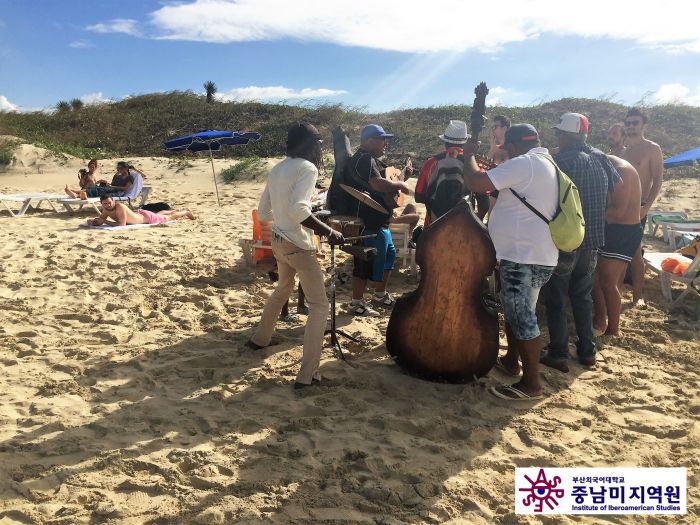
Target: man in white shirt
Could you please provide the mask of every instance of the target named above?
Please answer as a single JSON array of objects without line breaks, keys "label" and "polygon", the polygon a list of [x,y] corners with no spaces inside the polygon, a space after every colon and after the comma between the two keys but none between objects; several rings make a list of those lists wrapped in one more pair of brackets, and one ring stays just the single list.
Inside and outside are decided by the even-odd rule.
[{"label": "man in white shirt", "polygon": [[519,356],[522,361],[522,378],[515,384],[492,387],[491,392],[498,397],[509,400],[529,400],[542,398],[542,388],[539,378],[539,359],[542,346],[536,312],[536,305],[540,289],[549,279],[558,259],[558,251],[550,235],[548,224],[529,209],[516,197],[515,192],[550,220],[555,215],[558,202],[558,180],[556,171],[547,150],[541,147],[536,129],[528,124],[515,124],[506,131],[503,145],[510,159],[488,172],[480,171],[473,157],[479,146],[470,140],[465,147],[465,182],[470,190],[484,193],[498,190],[498,198],[491,212],[488,227],[500,266],[501,299],[505,315],[508,350],[505,356],[497,360],[497,367],[509,375],[518,376],[520,372]]},{"label": "man in white shirt", "polygon": [[267,301],[256,334],[245,344],[249,348],[258,350],[269,345],[279,315],[293,288],[295,276],[298,272],[309,310],[305,332],[301,366],[294,385],[295,390],[320,383],[321,377],[318,371],[329,306],[324,284],[324,274],[318,262],[312,234],[325,235],[332,244],[343,244],[343,236],[314,217],[311,212],[311,202],[321,161],[321,141],[317,128],[307,123],[298,123],[289,128],[287,140],[287,157],[271,170],[256,213],[261,221],[275,220],[272,229],[272,250],[277,261],[279,278],[277,287]]}]

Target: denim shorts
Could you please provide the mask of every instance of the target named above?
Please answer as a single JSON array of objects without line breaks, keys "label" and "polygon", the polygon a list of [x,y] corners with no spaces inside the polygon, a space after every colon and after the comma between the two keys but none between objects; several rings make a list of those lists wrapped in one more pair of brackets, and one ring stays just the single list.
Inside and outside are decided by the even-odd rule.
[{"label": "denim shorts", "polygon": [[536,311],[536,306],[540,290],[551,277],[554,267],[530,264],[516,263],[502,259],[500,263],[501,301],[503,306],[505,318],[513,333],[518,340],[531,340],[540,335]]}]

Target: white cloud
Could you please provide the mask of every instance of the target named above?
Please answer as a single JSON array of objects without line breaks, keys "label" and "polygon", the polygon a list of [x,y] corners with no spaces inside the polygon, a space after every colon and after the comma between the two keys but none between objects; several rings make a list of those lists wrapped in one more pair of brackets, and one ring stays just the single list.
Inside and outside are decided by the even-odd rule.
[{"label": "white cloud", "polygon": [[215,98],[224,101],[248,101],[271,100],[296,100],[332,97],[348,93],[343,90],[334,90],[323,88],[304,88],[300,90],[296,90],[282,86],[267,86],[265,87],[253,86],[248,87],[234,88],[226,92],[218,93]]},{"label": "white cloud", "polygon": [[675,83],[673,84],[662,84],[658,90],[651,97],[655,104],[677,104],[679,103],[694,106],[700,106],[700,86],[697,87],[693,93],[691,89],[684,85],[679,83]]},{"label": "white cloud", "polygon": [[68,47],[78,49],[90,48],[94,47],[94,44],[90,43],[89,41],[83,40],[76,40],[78,41],[69,42]]},{"label": "white cloud", "polygon": [[102,92],[95,92],[97,93],[92,93],[81,96],[80,99],[84,104],[88,105],[92,105],[108,103],[114,103],[115,100],[104,97]]},{"label": "white cloud", "polygon": [[18,107],[10,102],[5,96],[0,95],[0,112],[10,112],[17,111]]},{"label": "white cloud", "polygon": [[510,89],[501,86],[497,86],[489,89],[489,93],[487,97],[486,102],[487,106],[491,106],[504,105],[504,96],[506,98],[513,93]]},{"label": "white cloud", "polygon": [[501,49],[505,44],[536,38],[543,34],[600,38],[624,39],[677,52],[700,52],[700,32],[697,28],[697,0],[676,0],[670,5],[657,4],[640,9],[630,9],[626,2],[611,2],[607,0],[588,0],[584,9],[577,9],[575,16],[564,13],[560,0],[501,0],[495,13],[492,6],[459,0],[434,0],[430,2],[408,3],[402,0],[335,0],[298,0],[284,3],[277,0],[185,0],[162,7],[151,13],[151,21],[161,33],[160,38],[221,43],[288,39],[409,52],[461,51],[468,50],[491,52]]},{"label": "white cloud", "polygon": [[107,23],[100,23],[92,25],[86,27],[87,30],[99,33],[124,33],[135,36],[139,34],[136,25],[138,21],[131,19],[114,19]]}]

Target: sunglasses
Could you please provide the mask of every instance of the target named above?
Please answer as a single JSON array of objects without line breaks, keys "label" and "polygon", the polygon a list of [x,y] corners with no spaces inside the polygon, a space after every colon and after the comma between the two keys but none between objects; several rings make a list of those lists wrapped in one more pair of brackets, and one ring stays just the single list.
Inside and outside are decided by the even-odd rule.
[{"label": "sunglasses", "polygon": [[634,120],[636,121],[626,121],[624,122],[625,126],[634,126],[641,125],[642,123],[642,121],[638,121]]}]

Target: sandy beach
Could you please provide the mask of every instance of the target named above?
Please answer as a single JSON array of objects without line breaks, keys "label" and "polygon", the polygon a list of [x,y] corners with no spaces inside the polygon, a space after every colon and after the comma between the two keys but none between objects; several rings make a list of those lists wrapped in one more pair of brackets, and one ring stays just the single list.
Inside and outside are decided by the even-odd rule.
[{"label": "sandy beach", "polygon": [[[340,312],[338,324],[361,341],[345,344],[349,365],[326,349],[322,362],[323,386],[295,392],[292,387],[301,354],[305,315],[277,326],[281,344],[256,352],[244,349],[271,289],[266,265],[247,266],[238,241],[252,236],[251,214],[265,183],[219,184],[222,206],[217,208],[209,160],[195,156],[185,168],[168,158],[126,158],[143,171],[154,190],[150,200],[193,209],[198,220],[180,220],[172,226],[113,232],[77,229],[92,213],[56,213],[46,207],[18,219],[0,211],[0,524],[47,524],[402,523],[531,524],[538,523],[698,523],[700,510],[700,419],[699,324],[684,314],[667,318],[657,279],[647,272],[647,310],[626,308],[632,296],[626,287],[620,337],[603,339],[598,367],[590,371],[573,362],[570,374],[542,368],[546,399],[516,406],[489,395],[487,387],[510,379],[496,371],[474,383],[461,385],[431,383],[405,374],[389,357],[383,342],[389,311],[377,319],[352,317]],[[644,466],[688,468],[688,514],[684,516],[528,517],[514,514],[514,468],[520,466]],[[0,173],[0,192],[62,192],[65,184],[77,184],[77,170],[88,161],[70,158],[61,161],[43,150],[25,144],[16,152],[17,163]],[[682,210],[700,216],[700,181],[683,179],[666,182],[655,208]],[[412,290],[408,268],[402,267],[391,277],[390,290],[399,293]],[[101,176],[111,178],[116,160],[99,161]],[[350,283],[339,285],[339,304],[349,301]],[[644,239],[646,248],[665,251],[661,240]],[[352,261],[342,258],[342,270],[351,272]],[[216,159],[217,172],[233,161]]]}]

